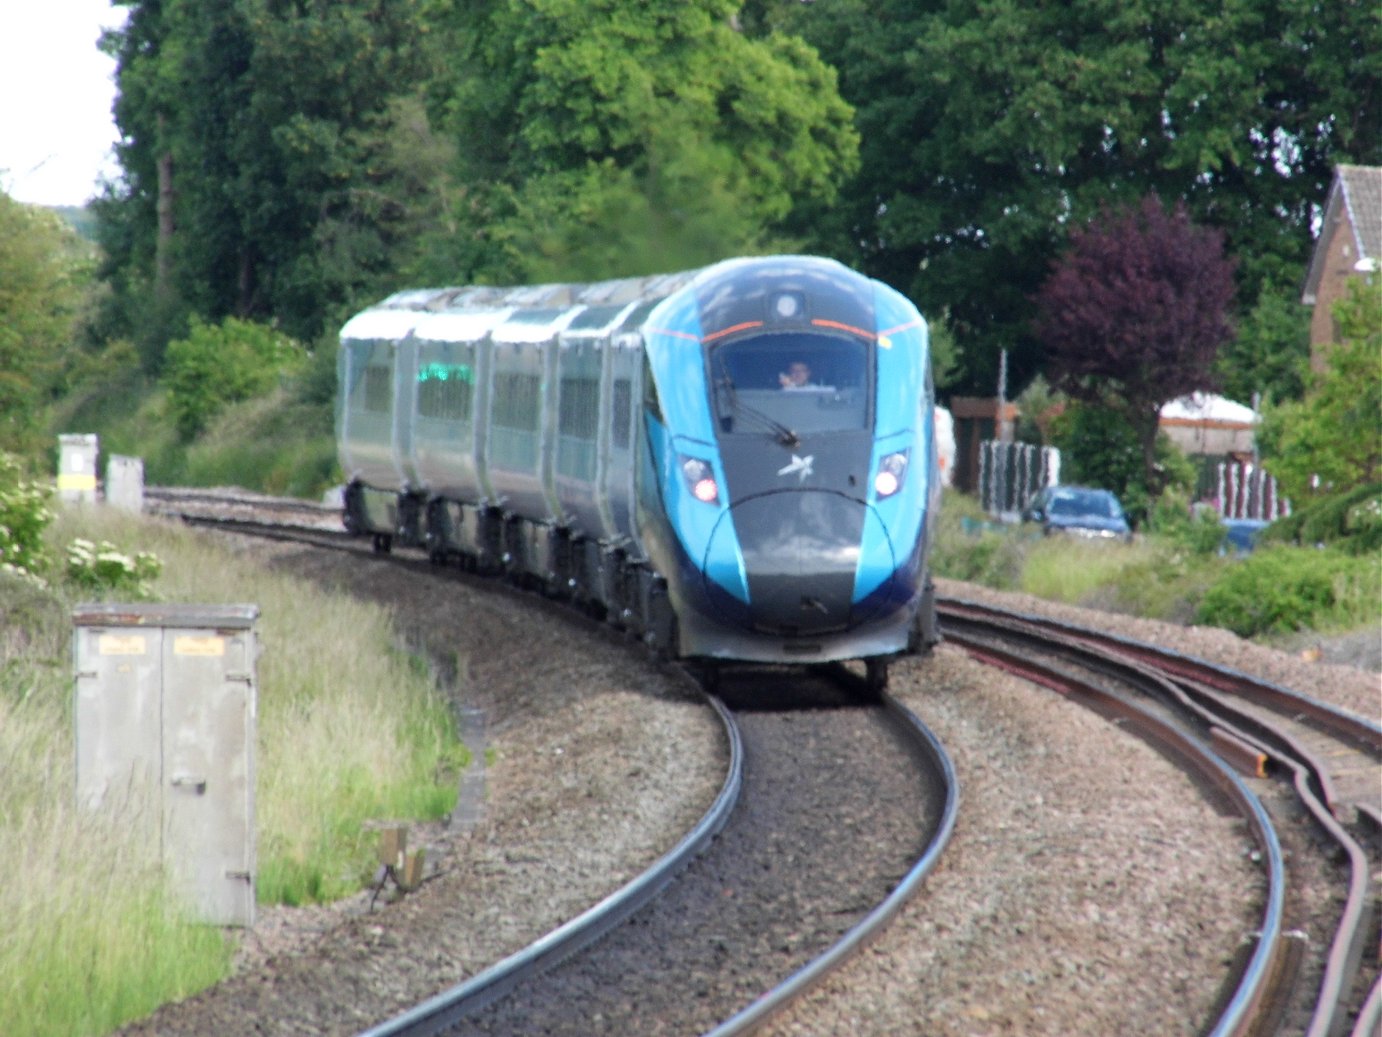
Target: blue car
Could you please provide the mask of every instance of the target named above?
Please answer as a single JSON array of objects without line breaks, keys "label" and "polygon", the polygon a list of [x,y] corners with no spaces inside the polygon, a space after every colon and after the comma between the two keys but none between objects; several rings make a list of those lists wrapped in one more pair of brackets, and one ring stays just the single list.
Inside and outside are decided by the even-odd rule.
[{"label": "blue car", "polygon": [[1077,486],[1057,485],[1044,488],[1031,499],[1022,514],[1023,520],[1040,524],[1046,535],[1058,533],[1093,539],[1110,539],[1131,540],[1131,529],[1117,498],[1107,490]]}]

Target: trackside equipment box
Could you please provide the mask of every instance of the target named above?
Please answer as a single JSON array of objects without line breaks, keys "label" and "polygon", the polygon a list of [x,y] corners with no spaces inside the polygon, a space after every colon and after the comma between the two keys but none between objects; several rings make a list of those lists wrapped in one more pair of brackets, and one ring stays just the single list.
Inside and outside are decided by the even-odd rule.
[{"label": "trackside equipment box", "polygon": [[158,857],[196,918],[216,925],[252,926],[255,904],[254,750],[256,721],[256,605],[105,604],[81,604],[74,609],[76,792],[80,807],[106,813],[135,828]]},{"label": "trackside equipment box", "polygon": [[98,436],[94,434],[64,434],[59,436],[59,470],[56,481],[60,500],[65,503],[95,503],[97,495],[97,461],[99,446]]}]

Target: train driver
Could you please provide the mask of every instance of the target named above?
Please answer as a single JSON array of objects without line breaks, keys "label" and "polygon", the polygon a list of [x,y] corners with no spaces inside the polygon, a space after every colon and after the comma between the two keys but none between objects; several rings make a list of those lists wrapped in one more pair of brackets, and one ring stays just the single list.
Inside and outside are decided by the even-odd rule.
[{"label": "train driver", "polygon": [[812,387],[811,378],[811,371],[809,365],[803,361],[798,360],[790,362],[787,373],[779,373],[779,380],[781,388],[789,390]]}]

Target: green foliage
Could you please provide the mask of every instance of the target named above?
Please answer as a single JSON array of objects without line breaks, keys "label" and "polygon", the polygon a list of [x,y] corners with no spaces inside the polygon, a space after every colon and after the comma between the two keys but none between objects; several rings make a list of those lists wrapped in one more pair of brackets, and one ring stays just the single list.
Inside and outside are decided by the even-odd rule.
[{"label": "green foliage", "polygon": [[1224,545],[1226,534],[1218,515],[1211,509],[1196,509],[1191,507],[1189,496],[1181,486],[1163,492],[1153,505],[1148,516],[1145,531],[1178,548],[1200,556],[1214,554]]},{"label": "green foliage", "polygon": [[74,585],[81,588],[86,596],[146,599],[152,597],[152,582],[161,572],[162,564],[154,553],[142,551],[130,554],[121,551],[113,544],[105,540],[95,543],[84,538],[75,538],[66,548],[66,577]]},{"label": "green foliage", "polygon": [[1138,549],[1120,542],[1093,543],[1061,536],[1050,536],[1033,542],[1026,550],[1019,585],[1021,590],[1040,597],[1074,604],[1083,602],[1098,589],[1110,585],[1116,585],[1122,574],[1129,566]]},{"label": "green foliage", "polygon": [[989,521],[975,498],[947,490],[940,511],[930,561],[932,572],[939,577],[977,583],[1000,589],[1014,589],[1020,581],[1024,556],[1024,545],[1011,531]]},{"label": "green foliage", "polygon": [[76,327],[92,272],[89,250],[65,221],[47,209],[21,204],[0,191],[0,450],[31,452],[37,447],[41,407],[59,380],[62,358],[76,346]]},{"label": "green foliage", "polygon": [[180,454],[178,461],[179,482],[185,485],[234,485],[269,493],[313,498],[339,478],[331,406],[302,402],[295,382],[260,396],[229,407],[211,423],[203,435]]},{"label": "green foliage", "polygon": [[96,207],[114,293],[107,315],[109,332],[135,338],[146,314],[159,316],[152,340],[144,344],[147,368],[156,372],[163,345],[189,312],[215,323],[226,316],[278,321],[291,335],[309,341],[323,330],[328,319],[379,288],[381,271],[393,271],[421,222],[442,223],[451,198],[443,176],[448,152],[411,147],[417,105],[402,104],[430,82],[439,39],[429,32],[428,0],[338,0],[283,4],[254,0],[229,0],[215,4],[132,2],[127,23],[102,42],[117,62],[116,118],[122,138],[116,149],[124,174]]},{"label": "green foliage", "polygon": [[301,346],[273,328],[231,318],[214,327],[194,318],[189,337],[169,344],[164,382],[168,388],[170,408],[180,434],[188,440],[206,428],[209,422],[230,403],[246,400],[269,390],[283,376],[304,368],[306,356]]},{"label": "green foliage", "polygon": [[1310,311],[1299,304],[1299,289],[1294,285],[1265,288],[1238,328],[1235,337],[1220,353],[1215,362],[1215,371],[1223,395],[1240,402],[1251,403],[1257,393],[1263,401],[1283,401],[1299,399],[1303,394],[1308,367]]},{"label": "green foliage", "polygon": [[1347,492],[1382,478],[1382,325],[1382,291],[1360,278],[1353,278],[1347,295],[1334,306],[1341,341],[1324,348],[1325,371],[1313,375],[1305,399],[1267,408],[1259,438],[1265,466],[1279,481],[1282,493],[1298,507],[1327,495]]},{"label": "green foliage", "polygon": [[840,202],[809,224],[808,248],[820,245],[910,294],[925,312],[950,304],[965,363],[964,392],[988,395],[996,381],[999,349],[1008,348],[1018,385],[1043,366],[1039,346],[1029,329],[1032,296],[1059,248],[1060,226],[1086,218],[1106,202],[1157,191],[1165,198],[1185,198],[1195,219],[1228,232],[1227,252],[1240,258],[1241,298],[1251,305],[1265,285],[1300,280],[1309,253],[1311,225],[1338,161],[1382,165],[1382,95],[1377,88],[1382,21],[1367,3],[1290,4],[1253,0],[1215,8],[1137,0],[1091,0],[1076,4],[916,2],[912,0],[836,0],[772,5],[753,23],[803,35],[839,71],[842,96],[855,107],[862,143],[860,172],[842,188]]},{"label": "green foliage", "polygon": [[731,0],[658,0],[646,3],[499,0],[486,5],[456,5],[442,18],[454,55],[435,91],[446,97],[445,128],[460,142],[461,179],[469,186],[465,204],[454,213],[457,224],[430,252],[434,264],[448,259],[451,279],[500,281],[593,278],[668,270],[774,246],[769,229],[803,199],[832,200],[838,184],[857,164],[858,139],[830,68],[797,38],[779,34],[755,39],[733,29]]},{"label": "green foliage", "polygon": [[1086,404],[1072,403],[1051,424],[1053,444],[1062,450],[1062,482],[1095,486],[1111,490],[1118,497],[1130,519],[1139,524],[1149,515],[1153,499],[1165,490],[1188,492],[1195,484],[1195,468],[1164,434],[1156,439],[1154,476],[1160,485],[1154,491],[1148,488],[1141,444],[1137,433],[1118,413]]},{"label": "green foliage", "polygon": [[1365,555],[1382,550],[1382,483],[1371,483],[1349,492],[1326,497],[1296,508],[1291,515],[1276,520],[1266,531],[1266,537],[1273,542],[1297,544],[1303,546],[1327,545],[1349,554]]},{"label": "green foliage", "polygon": [[0,572],[31,580],[40,580],[47,564],[47,555],[43,538],[44,532],[54,515],[49,507],[50,493],[43,485],[25,478],[18,459],[0,451]]},{"label": "green foliage", "polygon": [[1228,628],[1245,637],[1309,629],[1347,628],[1380,621],[1382,610],[1376,590],[1382,583],[1382,556],[1375,554],[1362,558],[1332,549],[1306,550],[1283,547],[1263,548],[1225,570],[1221,579],[1204,594],[1195,621]]}]

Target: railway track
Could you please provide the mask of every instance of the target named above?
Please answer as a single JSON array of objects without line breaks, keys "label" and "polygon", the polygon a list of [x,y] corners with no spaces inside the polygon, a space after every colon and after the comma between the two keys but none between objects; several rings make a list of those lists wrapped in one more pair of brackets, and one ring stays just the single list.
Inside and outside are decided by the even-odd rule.
[{"label": "railway track", "polygon": [[[603,908],[591,912],[590,923],[605,934],[582,954],[551,968],[527,954],[500,968],[505,999],[487,997],[490,978],[482,976],[366,1032],[368,1036],[434,1034],[746,1033],[756,1028],[873,936],[921,883],[949,836],[956,812],[956,789],[950,761],[919,721],[895,703],[863,706],[849,697],[862,691],[862,682],[848,673],[818,674],[785,687],[782,673],[737,674],[724,689],[743,743],[743,794],[716,840],[640,911],[609,926]],[[763,709],[764,694],[780,696],[779,708]],[[852,780],[840,780],[845,767],[855,771]]]},{"label": "railway track", "polygon": [[[711,701],[724,719],[733,751],[726,783],[713,808],[677,848],[620,891],[529,947],[466,981],[364,1032],[370,1034],[652,1032],[669,1019],[724,1036],[753,1030],[861,947],[884,926],[932,868],[954,825],[958,795],[952,764],[921,722],[893,700],[871,701],[864,679],[842,667],[823,667],[806,682],[772,668],[726,676]],[[218,529],[354,550],[361,544],[321,526],[318,510],[220,494],[152,492],[152,510]],[[660,957],[660,973],[647,965]]]},{"label": "railway track", "polygon": [[[1381,823],[1377,806],[1381,737],[1376,727],[1273,686],[1181,656],[1030,616],[1016,616],[972,603],[944,601],[943,620],[947,639],[982,659],[1085,702],[1123,726],[1133,728],[1196,775],[1210,793],[1240,813],[1254,833],[1265,878],[1260,927],[1226,977],[1218,1013],[1201,1032],[1220,1034],[1374,1034],[1382,1018],[1378,979],[1377,882]],[[1329,939],[1302,940],[1296,914],[1310,910],[1300,889],[1304,861],[1333,880],[1337,922]],[[154,498],[152,508],[186,518],[250,531],[279,520],[252,517],[248,504],[235,513],[222,511],[220,503]],[[316,509],[308,507],[295,532],[270,534],[339,545]],[[793,971],[782,996],[797,992],[847,952],[843,950],[818,953],[822,964]],[[731,1033],[759,1025],[776,1007],[770,998],[713,1032]],[[490,1008],[482,1028],[455,1032],[522,1032]],[[376,1029],[368,1032],[444,1032],[439,1029]],[[383,1027],[414,1025],[400,1016]],[[857,945],[864,936],[847,937],[840,946]],[[1345,862],[1331,873],[1330,857]],[[195,513],[221,511],[220,519]]]},{"label": "railway track", "polygon": [[[1289,690],[1164,649],[1035,616],[1021,615],[970,602],[946,601],[941,606],[945,635],[980,659],[1080,700],[1179,757],[1243,815],[1261,851],[1267,883],[1262,922],[1250,953],[1235,971],[1224,1011],[1211,1032],[1218,1034],[1297,1033],[1315,1037],[1344,1033],[1366,1037],[1382,1032],[1382,949],[1379,945],[1378,882],[1382,874],[1382,818],[1378,814],[1379,778],[1382,774],[1382,727]],[[1305,862],[1324,866],[1339,906],[1331,934],[1306,941],[1301,887],[1311,881]]]}]

